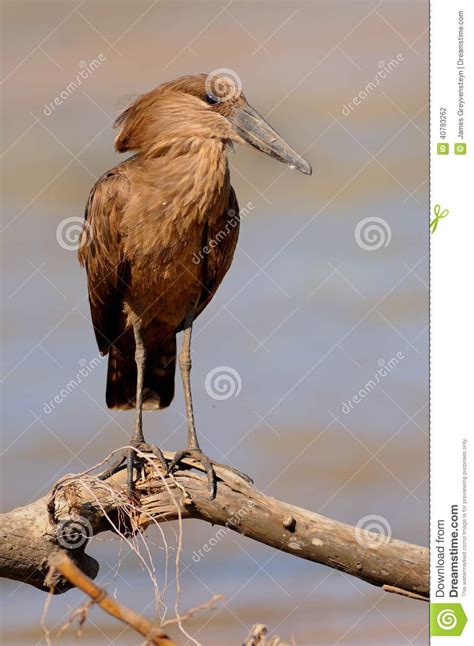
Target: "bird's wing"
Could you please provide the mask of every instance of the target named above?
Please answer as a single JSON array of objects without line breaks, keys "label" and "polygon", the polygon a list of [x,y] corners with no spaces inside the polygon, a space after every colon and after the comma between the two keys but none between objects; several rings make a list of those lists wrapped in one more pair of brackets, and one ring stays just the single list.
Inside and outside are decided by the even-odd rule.
[{"label": "bird's wing", "polygon": [[237,243],[240,225],[239,207],[236,195],[234,189],[231,187],[227,206],[218,222],[212,227],[208,227],[207,238],[208,245],[213,241],[218,244],[211,244],[212,248],[212,252],[205,256],[206,267],[204,282],[201,298],[196,311],[196,316],[203,311],[212,298],[221,283],[231,264]]},{"label": "bird's wing", "polygon": [[127,264],[123,259],[121,239],[121,215],[128,191],[128,178],[116,168],[101,177],[94,186],[90,194],[85,214],[84,228],[78,253],[80,264],[86,267],[92,321],[100,352],[105,355],[121,330],[120,320],[123,316],[122,309],[122,300],[127,284]]}]

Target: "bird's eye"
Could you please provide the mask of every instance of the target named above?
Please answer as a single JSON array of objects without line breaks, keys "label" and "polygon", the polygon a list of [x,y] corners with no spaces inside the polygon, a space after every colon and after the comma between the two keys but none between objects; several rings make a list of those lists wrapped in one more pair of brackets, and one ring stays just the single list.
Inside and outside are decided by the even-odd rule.
[{"label": "bird's eye", "polygon": [[215,105],[219,103],[219,99],[213,94],[209,93],[206,93],[204,99],[207,103],[211,105]]}]

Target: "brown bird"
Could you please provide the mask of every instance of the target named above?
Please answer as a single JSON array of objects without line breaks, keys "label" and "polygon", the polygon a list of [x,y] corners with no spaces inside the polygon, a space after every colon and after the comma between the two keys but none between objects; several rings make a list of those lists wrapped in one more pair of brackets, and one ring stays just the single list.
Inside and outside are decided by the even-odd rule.
[{"label": "brown bird", "polygon": [[[80,263],[86,268],[92,321],[101,355],[108,355],[106,401],[109,408],[136,409],[135,425],[130,446],[156,454],[165,469],[171,470],[185,456],[199,460],[207,472],[211,497],[215,494],[214,463],[201,450],[196,433],[190,385],[191,355],[191,334],[193,322],[211,300],[231,264],[238,237],[238,201],[230,182],[227,152],[232,143],[246,143],[309,175],[312,169],[248,103],[238,84],[227,76],[199,74],[165,83],[138,98],[115,120],[118,131],[114,146],[118,152],[136,151],[133,155],[103,175],[94,186],[89,197],[79,252]],[[187,426],[187,444],[168,465],[158,447],[145,444],[142,427],[142,411],[167,408],[173,399],[176,356],[176,334],[184,332],[178,359],[184,390]],[[138,460],[133,449],[122,455],[112,470],[127,461],[129,491],[133,485],[133,469]]]}]

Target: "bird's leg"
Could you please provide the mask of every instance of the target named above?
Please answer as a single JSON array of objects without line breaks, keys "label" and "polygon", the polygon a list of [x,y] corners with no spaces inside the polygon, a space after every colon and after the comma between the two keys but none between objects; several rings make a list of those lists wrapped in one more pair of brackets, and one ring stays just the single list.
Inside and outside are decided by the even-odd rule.
[{"label": "bird's leg", "polygon": [[195,308],[192,308],[188,313],[185,319],[184,325],[182,346],[178,356],[178,359],[183,385],[186,412],[187,434],[187,444],[186,449],[177,451],[167,470],[171,471],[184,457],[191,457],[201,462],[207,474],[209,486],[210,499],[214,498],[216,491],[216,477],[213,465],[232,470],[238,475],[249,482],[253,482],[250,478],[236,469],[218,463],[209,459],[202,451],[198,441],[194,418],[190,380],[191,368],[191,343],[192,327],[194,316]]},{"label": "bird's leg", "polygon": [[195,311],[191,311],[191,316],[186,318],[182,345],[178,359],[183,385],[186,412],[187,434],[187,448],[190,450],[200,450],[197,434],[195,426],[190,380],[191,368],[191,346],[192,324],[192,318]]},{"label": "bird's leg", "polygon": [[199,461],[206,471],[209,484],[209,494],[212,500],[216,493],[216,476],[213,465],[227,469],[229,469],[248,482],[252,482],[251,478],[238,470],[215,461],[208,458],[202,451],[197,438],[196,427],[194,422],[193,403],[191,392],[191,336],[195,309],[193,308],[186,317],[184,322],[183,341],[178,357],[179,366],[183,382],[184,398],[186,409],[187,445],[184,450],[177,451],[167,470],[170,471],[185,457],[189,457]]},{"label": "bird's leg", "polygon": [[190,380],[191,368],[191,343],[192,327],[195,309],[193,306],[185,317],[182,346],[178,356],[178,361],[183,385],[186,413],[187,435],[187,444],[186,449],[177,451],[174,458],[169,466],[169,472],[185,457],[192,457],[198,460],[203,466],[207,474],[209,485],[209,491],[212,499],[215,495],[215,488],[216,486],[214,469],[210,460],[202,451],[199,444],[197,436],[194,418]]},{"label": "bird's leg", "polygon": [[135,359],[137,371],[136,406],[135,425],[133,434],[131,440],[131,446],[135,448],[129,450],[127,458],[127,482],[129,494],[133,489],[133,471],[135,464],[142,462],[137,457],[135,449],[145,452],[149,452],[155,455],[159,460],[165,471],[167,471],[167,463],[161,451],[158,447],[151,445],[145,443],[143,432],[142,419],[143,391],[143,387],[146,364],[146,349],[143,340],[143,333],[141,325],[137,323],[133,326],[135,342]]},{"label": "bird's leg", "polygon": [[135,425],[132,437],[130,443],[133,448],[118,457],[109,469],[98,476],[102,480],[106,479],[120,468],[125,460],[127,468],[127,484],[129,493],[133,492],[133,471],[135,466],[139,465],[142,461],[137,455],[136,450],[153,454],[157,457],[166,473],[167,470],[167,463],[161,451],[158,447],[145,443],[142,424],[143,387],[146,364],[146,350],[143,339],[142,327],[138,324],[134,324],[135,350],[135,359],[137,370],[136,405]]},{"label": "bird's leg", "polygon": [[136,394],[136,403],[135,426],[131,441],[133,446],[144,442],[144,438],[142,426],[143,385],[145,369],[146,367],[146,349],[143,340],[143,335],[141,326],[138,324],[134,324],[135,352],[135,360],[137,371]]}]

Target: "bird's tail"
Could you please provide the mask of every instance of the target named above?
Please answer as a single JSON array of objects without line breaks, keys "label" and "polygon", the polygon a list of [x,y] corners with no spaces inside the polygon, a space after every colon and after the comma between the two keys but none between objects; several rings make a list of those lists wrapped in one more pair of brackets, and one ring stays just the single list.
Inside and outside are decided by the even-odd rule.
[{"label": "bird's tail", "polygon": [[[156,347],[151,350],[147,348],[146,366],[144,378],[143,403],[143,410],[153,410],[165,408],[169,406],[174,396],[174,387],[176,356],[176,335],[172,335]],[[133,332],[129,339],[126,333],[121,339],[120,347],[112,346],[109,351],[106,396],[107,407],[115,409],[135,409],[137,373],[133,349],[134,345]]]}]

